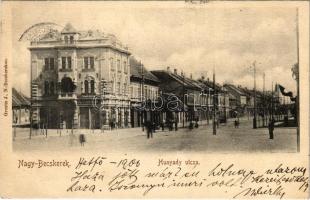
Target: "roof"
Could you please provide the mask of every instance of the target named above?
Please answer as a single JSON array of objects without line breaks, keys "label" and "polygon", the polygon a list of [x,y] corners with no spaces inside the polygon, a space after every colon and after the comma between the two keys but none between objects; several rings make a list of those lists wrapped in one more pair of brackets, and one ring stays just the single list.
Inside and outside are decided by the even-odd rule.
[{"label": "roof", "polygon": [[77,33],[77,30],[69,23],[67,23],[64,28],[61,32],[62,33]]},{"label": "roof", "polygon": [[[127,53],[129,51],[128,47],[119,40],[115,35],[107,33],[105,33],[97,29],[98,30],[77,30],[69,23],[67,23],[63,29],[61,31],[56,29],[51,29],[47,32],[41,35],[40,36],[35,42],[31,42],[31,48],[39,47],[40,45],[45,47],[47,45],[63,45],[62,36],[62,34],[78,34],[79,36],[77,40],[76,41],[75,45],[84,45],[88,44],[84,42],[95,41],[99,45],[108,45],[116,47],[123,50]],[[100,39],[100,42],[96,41]]]},{"label": "roof", "polygon": [[[142,79],[142,72],[143,70],[144,79],[159,83],[160,81],[156,76],[149,71],[142,65],[133,57],[130,57],[130,69],[131,77],[133,77],[137,78]],[[142,66],[142,70],[141,68]]]},{"label": "roof", "polygon": [[22,106],[30,106],[30,99],[23,94],[19,92],[14,88],[12,88],[12,105],[13,107]]},{"label": "roof", "polygon": [[[254,96],[254,89],[250,89],[241,87],[239,89],[243,91],[247,96]],[[259,97],[264,96],[264,93],[262,91],[256,90],[256,96]]]},{"label": "roof", "polygon": [[234,91],[238,94],[242,96],[246,96],[246,95],[242,89],[235,86],[235,85],[230,84],[226,84],[223,86]]},{"label": "roof", "polygon": [[164,79],[164,80],[168,78],[168,77],[174,80],[180,84],[185,86],[184,87],[192,89],[196,89],[200,90],[202,89],[202,85],[201,85],[194,80],[186,77],[184,77],[178,74],[166,71],[167,70],[155,70],[151,72],[156,75],[159,79]]},{"label": "roof", "polygon": [[[213,82],[209,80],[198,80],[205,85],[207,87],[213,89]],[[215,82],[215,87],[217,91],[222,91],[222,88],[220,84],[216,83]]]}]

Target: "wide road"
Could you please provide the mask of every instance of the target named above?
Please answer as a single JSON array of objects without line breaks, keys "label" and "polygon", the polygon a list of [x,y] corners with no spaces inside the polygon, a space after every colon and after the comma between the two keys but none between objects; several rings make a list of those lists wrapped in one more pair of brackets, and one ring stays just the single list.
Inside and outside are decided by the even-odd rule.
[{"label": "wide road", "polygon": [[[39,151],[90,151],[106,153],[111,152],[124,152],[122,153],[137,152],[145,153],[152,152],[158,152],[162,153],[171,152],[219,152],[223,153],[242,152],[296,152],[296,128],[276,128],[274,132],[274,140],[269,139],[268,131],[266,128],[252,129],[252,125],[251,120],[242,120],[239,128],[234,128],[233,121],[221,126],[217,129],[217,134],[213,136],[212,129],[212,125],[203,125],[196,129],[190,130],[181,128],[177,131],[157,131],[150,140],[146,138],[146,133],[142,132],[141,128],[121,129],[110,131],[106,131],[102,133],[98,130],[94,131],[86,130],[75,130],[73,134],[70,134],[70,131],[63,131],[61,135],[54,130],[48,130],[48,137],[39,134],[34,135],[31,140],[28,139],[29,129],[16,129],[16,138],[13,142],[13,150],[18,152]],[[83,147],[79,144],[78,135],[84,133],[87,141]]]}]

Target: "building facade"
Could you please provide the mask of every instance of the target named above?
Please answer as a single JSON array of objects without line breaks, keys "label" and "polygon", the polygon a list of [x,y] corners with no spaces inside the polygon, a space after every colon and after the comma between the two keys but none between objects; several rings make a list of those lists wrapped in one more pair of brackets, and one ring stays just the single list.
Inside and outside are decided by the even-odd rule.
[{"label": "building facade", "polygon": [[234,118],[237,112],[238,116],[242,116],[246,114],[247,112],[248,99],[246,94],[245,94],[243,90],[240,86],[236,86],[231,84],[225,84],[224,87],[227,91],[229,94],[229,98],[231,111],[230,115]]},{"label": "building facade", "polygon": [[77,31],[68,23],[61,32],[56,31],[48,33],[43,37],[36,41],[31,42],[29,49],[31,54],[31,80],[32,120],[34,124],[40,124],[44,123],[48,128],[80,128],[93,129],[107,127],[113,122],[117,127],[126,127],[130,126],[130,98],[129,94],[130,74],[129,58],[130,54],[128,48],[121,43],[114,35],[103,33],[97,30],[81,31]]},{"label": "building facade", "polygon": [[14,88],[12,88],[12,123],[13,121],[12,125],[15,126],[29,126],[30,124],[30,99],[24,95],[20,92],[19,92]]},{"label": "building facade", "polygon": [[159,83],[160,83],[159,79],[150,72],[140,63],[132,56],[130,59],[130,68],[131,72],[130,83],[131,110],[131,127],[140,127],[144,121],[151,120],[156,121],[158,125],[160,119],[159,114],[161,110],[156,110],[150,106],[158,100],[159,94]]},{"label": "building facade", "polygon": [[186,77],[183,73],[179,74],[176,69],[172,72],[168,66],[166,70],[161,70],[151,71],[160,81],[160,90],[168,96],[164,100],[170,105],[166,105],[165,109],[163,110],[164,120],[167,121],[177,122],[179,125],[186,126],[190,121],[203,120],[207,119],[208,107],[208,98],[210,99],[205,92],[206,89],[204,85],[199,82],[194,80],[190,77]]}]

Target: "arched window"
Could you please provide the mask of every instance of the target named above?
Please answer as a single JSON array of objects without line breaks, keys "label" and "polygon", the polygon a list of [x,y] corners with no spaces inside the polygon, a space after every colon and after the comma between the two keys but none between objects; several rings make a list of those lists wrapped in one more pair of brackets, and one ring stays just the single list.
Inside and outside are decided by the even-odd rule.
[{"label": "arched window", "polygon": [[74,37],[72,36],[70,36],[70,42],[72,45],[74,41]]},{"label": "arched window", "polygon": [[44,94],[47,95],[49,94],[49,83],[50,82],[46,81],[44,83]]},{"label": "arched window", "polygon": [[94,94],[95,92],[95,84],[94,80],[91,80],[90,82],[91,90],[91,94]]},{"label": "arched window", "polygon": [[64,37],[65,43],[68,43],[68,36],[66,36]]},{"label": "arched window", "polygon": [[87,80],[85,80],[84,83],[84,88],[85,94],[88,94],[88,85],[89,85]]},{"label": "arched window", "polygon": [[51,82],[50,85],[50,94],[53,95],[54,93],[54,82]]}]

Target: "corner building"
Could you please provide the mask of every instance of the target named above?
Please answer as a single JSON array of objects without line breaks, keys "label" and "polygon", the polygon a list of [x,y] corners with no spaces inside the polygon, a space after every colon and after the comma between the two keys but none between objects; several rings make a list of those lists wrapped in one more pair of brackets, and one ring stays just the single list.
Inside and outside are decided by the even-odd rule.
[{"label": "corner building", "polygon": [[42,37],[36,41],[31,42],[29,49],[31,53],[31,90],[32,120],[34,125],[39,126],[45,126],[49,128],[77,128],[94,129],[108,127],[113,121],[117,128],[130,127],[130,99],[129,92],[130,76],[129,59],[130,53],[127,47],[122,44],[114,35],[103,33],[97,30],[78,31],[68,23],[62,31],[52,31]]}]

